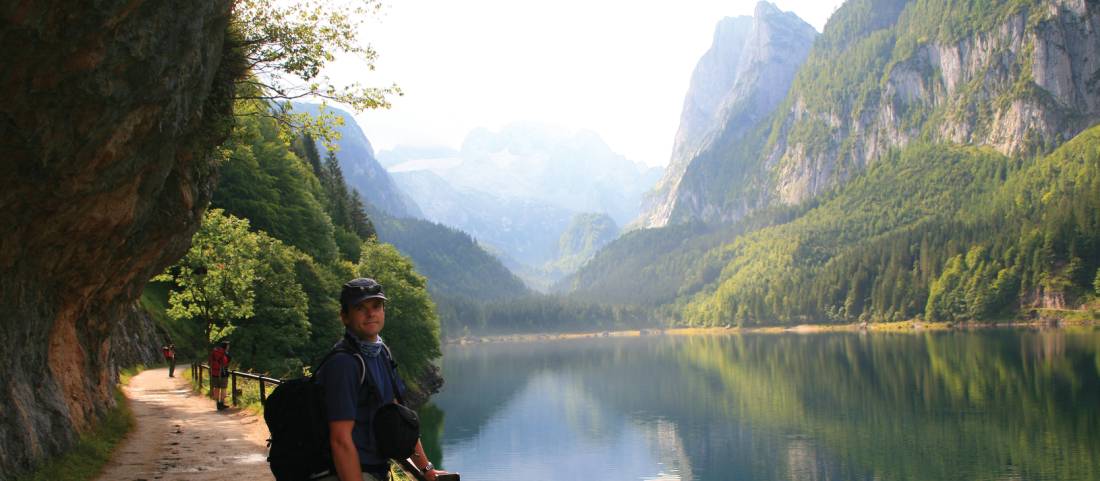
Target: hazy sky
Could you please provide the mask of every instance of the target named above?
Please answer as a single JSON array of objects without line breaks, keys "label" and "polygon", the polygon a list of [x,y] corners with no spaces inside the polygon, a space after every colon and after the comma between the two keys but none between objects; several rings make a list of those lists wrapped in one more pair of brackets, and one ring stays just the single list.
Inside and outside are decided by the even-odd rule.
[{"label": "hazy sky", "polygon": [[[386,0],[382,14],[366,24],[363,38],[380,53],[375,72],[365,73],[358,66],[346,63],[331,72],[332,77],[354,77],[370,85],[398,84],[406,95],[394,98],[391,110],[371,111],[356,116],[377,151],[399,145],[439,145],[457,148],[472,127],[498,128],[515,120],[535,121],[596,131],[613,149],[631,159],[651,165],[667,164],[687,86],[694,66],[710,44],[716,23],[725,16],[752,15],[755,0],[684,0],[674,1],[580,0]],[[792,11],[819,30],[842,0],[778,0],[774,2],[783,11]]]}]

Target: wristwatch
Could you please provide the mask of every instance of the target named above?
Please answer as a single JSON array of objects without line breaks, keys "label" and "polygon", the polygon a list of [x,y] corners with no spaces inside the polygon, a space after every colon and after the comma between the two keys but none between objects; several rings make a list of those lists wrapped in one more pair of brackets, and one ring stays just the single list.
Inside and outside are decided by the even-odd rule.
[{"label": "wristwatch", "polygon": [[434,465],[429,461],[424,467],[420,469],[421,472],[426,474],[428,472],[433,470],[434,469]]}]

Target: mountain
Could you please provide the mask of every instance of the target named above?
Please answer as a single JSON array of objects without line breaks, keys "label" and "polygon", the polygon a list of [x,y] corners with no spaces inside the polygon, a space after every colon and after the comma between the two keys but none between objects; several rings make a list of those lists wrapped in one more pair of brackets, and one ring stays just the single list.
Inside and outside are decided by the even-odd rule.
[{"label": "mountain", "polygon": [[[612,151],[597,134],[530,122],[516,122],[496,131],[477,129],[469,133],[458,153],[435,149],[397,148],[385,155],[403,161],[390,167],[391,173],[401,188],[414,196],[422,208],[425,218],[469,232],[481,243],[504,259],[533,286],[548,285],[561,277],[560,266],[573,265],[575,261],[549,267],[558,260],[558,240],[575,215],[586,212],[607,214],[616,225],[628,221],[638,214],[641,195],[659,177],[660,169],[641,166]],[[434,149],[439,157],[428,156]]]},{"label": "mountain", "polygon": [[[387,172],[377,160],[370,142],[351,114],[330,105],[324,108],[343,122],[334,129],[340,134],[340,139],[336,142],[337,148],[336,155],[348,185],[361,193],[366,201],[392,216],[399,217],[422,217],[422,213],[414,200],[399,189]],[[320,112],[320,105],[307,103],[293,103],[293,111],[317,116]],[[328,150],[322,141],[317,143],[322,159],[328,154]]]},{"label": "mountain", "polygon": [[[716,142],[700,150],[679,180],[677,194],[653,213],[667,212],[670,220],[734,221],[753,210],[780,203],[797,204],[844,183],[890,151],[916,141],[987,145],[1008,156],[1048,151],[1093,124],[1100,115],[1096,84],[1099,67],[1094,3],[1052,1],[970,2],[879,0],[853,0],[844,4],[834,15],[771,116],[734,142]],[[727,132],[741,124],[733,123],[721,127]]]},{"label": "mountain", "polygon": [[404,191],[419,200],[425,219],[457,228],[472,235],[478,242],[522,265],[539,266],[557,256],[557,239],[569,224],[574,212],[555,205],[526,198],[501,196],[489,192],[454,186],[449,182],[430,170],[396,171],[392,175],[398,186]]},{"label": "mountain", "polygon": [[629,234],[610,244],[559,287],[580,296],[655,304],[672,319],[703,325],[911,319],[954,321],[998,319],[1022,314],[1055,315],[1095,302],[1100,253],[1100,197],[1100,133],[1095,126],[1100,119],[1100,8],[1093,2],[1051,1],[849,0],[834,14],[796,74],[788,92],[768,119],[742,134],[734,149],[701,150],[686,168],[668,226]]},{"label": "mountain", "polygon": [[736,204],[731,210],[726,204],[711,205],[710,199],[723,199],[732,185],[745,181],[744,174],[752,168],[743,160],[733,161],[739,152],[752,149],[759,141],[758,133],[785,97],[798,69],[808,54],[817,32],[794,14],[782,12],[769,3],[762,2],[757,5],[753,17],[726,18],[717,25],[712,46],[697,63],[685,100],[669,166],[653,191],[646,194],[644,211],[633,225],[643,227],[657,227],[696,218],[718,220],[744,214],[745,209]]},{"label": "mountain", "polygon": [[1100,120],[1100,94],[1095,85],[1100,78],[1100,38],[1096,33],[1098,23],[1096,3],[1066,1],[958,2],[936,1],[909,2],[895,1],[854,1],[846,3],[835,15],[846,22],[832,22],[799,75],[774,124],[780,127],[764,150],[775,177],[771,195],[780,202],[797,203],[844,181],[891,150],[916,140],[989,146],[1006,155],[1023,155],[1050,150]]},{"label": "mountain", "polygon": [[506,268],[498,259],[481,248],[474,239],[462,231],[443,225],[419,219],[407,218],[394,218],[368,205],[368,210],[377,230],[380,241],[392,244],[403,254],[412,259],[417,271],[428,279],[428,288],[437,303],[444,303],[451,299],[461,299],[465,301],[494,301],[518,297],[530,293],[523,282]]},{"label": "mountain", "polygon": [[438,159],[457,158],[459,153],[452,148],[439,146],[414,146],[400,145],[391,149],[383,150],[377,152],[377,158],[380,164],[387,169],[403,163],[424,159]]},{"label": "mountain", "polygon": [[457,186],[496,193],[501,197],[537,200],[576,212],[604,212],[620,223],[625,223],[637,215],[641,196],[656,177],[657,169],[644,167],[612,151],[596,133],[587,130],[573,131],[568,129],[530,122],[516,122],[505,126],[500,130],[476,129],[468,134],[459,153],[463,163],[440,174]]},{"label": "mountain", "polygon": [[612,241],[619,235],[619,229],[612,218],[606,214],[584,213],[574,216],[568,227],[561,235],[558,241],[558,248],[557,259],[548,267],[563,273],[570,273],[575,271],[592,257],[598,250]]}]

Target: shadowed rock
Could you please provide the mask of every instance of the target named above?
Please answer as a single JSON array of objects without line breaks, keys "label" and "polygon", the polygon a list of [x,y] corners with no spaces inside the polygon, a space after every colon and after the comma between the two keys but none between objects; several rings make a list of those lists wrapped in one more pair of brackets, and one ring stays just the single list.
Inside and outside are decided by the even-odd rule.
[{"label": "shadowed rock", "polygon": [[116,379],[109,337],[147,280],[183,254],[210,198],[216,169],[213,149],[229,131],[233,81],[242,72],[241,62],[228,61],[231,48],[226,41],[231,1],[152,2],[107,0],[94,2],[3,2],[0,6],[0,59],[0,91],[5,93],[0,112],[0,226],[0,363],[0,469],[3,480],[66,448],[112,406],[111,387]]}]

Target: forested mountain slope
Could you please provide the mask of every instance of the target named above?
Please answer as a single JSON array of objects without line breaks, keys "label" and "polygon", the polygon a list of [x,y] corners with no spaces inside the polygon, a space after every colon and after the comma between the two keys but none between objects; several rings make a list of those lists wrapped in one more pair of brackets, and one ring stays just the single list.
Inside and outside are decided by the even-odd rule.
[{"label": "forested mountain slope", "polygon": [[[759,150],[733,150],[716,169],[750,166],[734,183],[707,192],[706,208],[721,215],[688,215],[682,219],[706,219],[714,224],[641,231],[612,243],[562,287],[577,294],[665,306],[662,314],[691,324],[761,324],[839,320],[887,320],[919,317],[932,320],[988,319],[1017,314],[1021,309],[1074,307],[1095,297],[1097,220],[1096,187],[1097,131],[1080,132],[1100,120],[1100,8],[1095,3],[1055,1],[967,2],[850,0],[833,15],[769,125],[754,134]],[[638,279],[653,279],[651,286],[662,286],[656,297],[627,293]],[[638,293],[654,292],[639,285]]]},{"label": "forested mountain slope", "polygon": [[523,282],[505,267],[498,259],[482,249],[470,235],[462,231],[426,220],[406,218],[394,218],[379,212],[372,212],[380,240],[395,245],[399,251],[411,258],[417,269],[427,277],[429,291],[444,298],[459,298],[475,301],[501,300],[524,295],[529,293]]},{"label": "forested mountain slope", "polygon": [[228,339],[234,347],[234,359],[240,368],[280,376],[297,375],[323,355],[344,331],[338,316],[337,296],[342,283],[356,275],[402,281],[387,288],[394,314],[401,313],[403,326],[387,332],[387,341],[402,353],[402,362],[415,390],[423,395],[439,382],[437,373],[428,363],[439,356],[439,324],[422,276],[392,247],[375,241],[376,230],[358,193],[345,182],[338,160],[331,156],[322,161],[312,139],[296,134],[264,113],[269,105],[257,102],[239,102],[235,130],[223,147],[227,156],[221,167],[221,178],[208,213],[186,256],[162,276],[171,292],[168,314],[175,321],[164,326],[177,344],[201,356],[213,338]]}]

